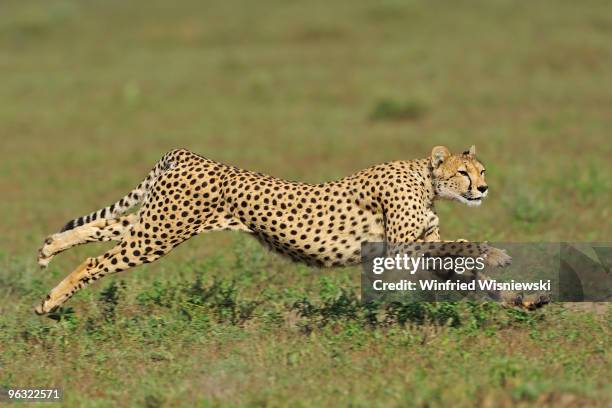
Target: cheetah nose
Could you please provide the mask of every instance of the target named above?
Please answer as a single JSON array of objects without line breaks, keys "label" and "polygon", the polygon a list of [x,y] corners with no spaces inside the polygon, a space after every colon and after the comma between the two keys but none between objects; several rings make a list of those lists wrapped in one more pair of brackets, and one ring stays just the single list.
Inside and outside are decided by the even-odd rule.
[{"label": "cheetah nose", "polygon": [[481,192],[481,193],[485,193],[488,189],[488,186],[486,185],[482,185],[478,187],[477,186],[477,190]]}]

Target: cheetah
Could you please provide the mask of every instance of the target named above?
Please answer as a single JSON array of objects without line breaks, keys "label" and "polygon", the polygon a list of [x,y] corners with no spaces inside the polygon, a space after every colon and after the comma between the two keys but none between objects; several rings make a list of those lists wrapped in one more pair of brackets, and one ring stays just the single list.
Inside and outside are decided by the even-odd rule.
[{"label": "cheetah", "polygon": [[[48,237],[39,251],[38,264],[45,268],[55,255],[76,245],[98,241],[118,241],[117,245],[98,257],[88,258],[56,286],[35,309],[36,314],[48,314],[55,310],[83,287],[105,276],[158,260],[184,241],[203,232],[229,230],[247,232],[274,251],[306,264],[327,267],[346,266],[360,263],[362,243],[371,241],[400,242],[440,242],[439,221],[434,206],[436,199],[450,199],[472,206],[479,206],[488,194],[484,165],[477,159],[474,145],[461,154],[451,154],[447,147],[435,146],[428,158],[406,161],[394,161],[373,166],[337,181],[315,184],[287,181],[213,161],[185,149],[175,149],[165,154],[136,188],[112,205],[70,221],[59,232]],[[491,265],[506,265],[510,260],[505,252],[483,245],[471,247],[484,254]],[[138,212],[128,213],[139,206]]]}]

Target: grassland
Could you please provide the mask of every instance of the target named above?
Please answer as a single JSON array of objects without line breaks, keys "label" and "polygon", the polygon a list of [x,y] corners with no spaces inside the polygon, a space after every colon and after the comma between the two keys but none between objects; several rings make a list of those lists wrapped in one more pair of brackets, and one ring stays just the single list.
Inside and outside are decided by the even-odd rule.
[{"label": "grassland", "polygon": [[86,256],[101,254],[105,245],[82,246],[58,257],[45,272],[37,269],[34,256],[43,238],[71,219],[112,202],[136,184],[165,151],[184,146],[211,158],[286,178],[315,182],[337,178],[380,161],[424,157],[436,143],[458,150],[475,143],[487,167],[491,198],[476,210],[445,202],[439,206],[444,237],[497,241],[610,241],[610,196],[612,105],[612,6],[606,1],[479,2],[343,1],[279,2],[45,1],[4,1],[0,7],[0,311],[0,386],[63,386],[66,406],[475,406],[610,406],[610,308],[591,310],[560,304],[529,314],[485,304],[415,305],[393,310],[370,310],[358,302],[359,271],[355,268],[331,270],[306,268],[269,254],[245,236],[220,233],[193,238],[158,263],[108,278],[76,296],[56,321],[32,315],[32,305]]}]

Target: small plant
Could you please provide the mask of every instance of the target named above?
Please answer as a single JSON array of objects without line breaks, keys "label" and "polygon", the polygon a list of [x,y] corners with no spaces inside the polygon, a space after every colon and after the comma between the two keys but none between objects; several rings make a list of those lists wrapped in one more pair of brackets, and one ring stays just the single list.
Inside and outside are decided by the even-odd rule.
[{"label": "small plant", "polygon": [[456,327],[460,325],[461,321],[458,310],[459,305],[458,303],[444,302],[429,304],[429,317],[431,321],[437,324],[442,325],[448,325],[446,326]]},{"label": "small plant", "polygon": [[402,325],[409,323],[420,325],[425,323],[427,316],[427,310],[424,302],[393,302],[386,306],[386,310],[385,322],[389,325],[395,323]]},{"label": "small plant", "polygon": [[551,215],[551,210],[547,204],[547,203],[540,199],[531,195],[520,194],[511,205],[512,216],[516,221],[527,224],[536,224],[549,220]]},{"label": "small plant", "polygon": [[65,321],[63,322],[75,323],[77,318],[76,317],[74,309],[71,307],[60,307],[46,317],[59,322]]},{"label": "small plant", "polygon": [[410,100],[402,102],[391,99],[383,99],[377,103],[370,116],[371,120],[379,121],[384,120],[388,121],[411,120],[418,120],[425,116],[428,110],[427,106],[423,103],[417,100]]},{"label": "small plant", "polygon": [[148,306],[155,305],[170,308],[175,302],[176,292],[176,288],[169,283],[163,283],[157,279],[154,280],[151,288],[137,295],[138,302],[143,306]]},{"label": "small plant", "polygon": [[438,325],[447,325],[453,327],[460,326],[461,320],[458,311],[458,304],[446,302],[435,303],[419,302],[392,302],[386,308],[386,317],[385,321],[387,325],[396,323],[402,326],[410,324],[422,325],[428,323],[432,323]]},{"label": "small plant", "polygon": [[144,406],[147,408],[156,408],[163,407],[164,405],[164,398],[158,395],[154,394],[150,394],[145,396],[144,402]]},{"label": "small plant", "polygon": [[361,308],[361,306],[358,298],[354,291],[349,291],[345,289],[342,289],[340,294],[334,299],[330,299],[326,301],[321,309],[321,314],[324,323],[333,320],[347,319],[352,320],[357,318]]},{"label": "small plant", "polygon": [[499,311],[500,306],[496,303],[490,302],[483,302],[467,301],[466,305],[468,312],[467,319],[469,328],[479,331],[491,323],[495,313]]},{"label": "small plant", "polygon": [[493,366],[490,370],[490,376],[496,385],[502,386],[506,385],[509,380],[517,376],[520,372],[520,365],[514,360],[508,357],[497,357],[492,363]]},{"label": "small plant", "polygon": [[514,387],[511,391],[511,395],[515,401],[532,401],[536,399],[540,395],[542,391],[542,385],[537,382],[527,381],[529,382],[523,382]]},{"label": "small plant", "polygon": [[313,326],[323,327],[332,322],[360,320],[363,313],[363,308],[355,292],[351,290],[341,289],[335,297],[328,296],[324,297],[320,305],[313,304],[309,299],[305,297],[293,304],[292,309],[301,317],[307,320],[307,328],[309,332]]},{"label": "small plant", "polygon": [[612,184],[602,173],[601,166],[596,163],[590,163],[586,172],[580,172],[576,169],[573,170],[568,178],[566,183],[571,193],[575,195],[578,201],[583,204],[588,202],[598,197],[604,197],[609,194]]},{"label": "small plant", "polygon": [[109,321],[115,321],[115,311],[120,299],[121,295],[121,291],[125,289],[126,286],[124,281],[120,281],[119,284],[113,282],[101,291],[99,299],[100,306],[101,310],[101,314],[104,320]]},{"label": "small plant", "polygon": [[[235,280],[229,283],[225,283],[216,279],[208,286],[204,286],[200,275],[193,284],[189,287],[183,290],[183,294],[186,295],[186,304],[192,305],[211,310],[219,323],[227,322],[233,325],[239,325],[252,318],[256,307],[262,302],[256,301],[239,299]],[[191,311],[184,311],[188,316]]]},{"label": "small plant", "polygon": [[534,313],[519,309],[510,308],[506,309],[506,313],[511,322],[535,328],[537,321],[543,318]]}]

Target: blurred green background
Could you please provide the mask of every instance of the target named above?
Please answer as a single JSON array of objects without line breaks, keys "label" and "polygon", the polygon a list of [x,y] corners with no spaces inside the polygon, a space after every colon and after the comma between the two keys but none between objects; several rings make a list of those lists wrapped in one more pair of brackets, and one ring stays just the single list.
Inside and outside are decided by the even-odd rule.
[{"label": "blurred green background", "polygon": [[[86,256],[101,254],[101,246],[79,248],[57,257],[48,273],[35,269],[36,250],[46,235],[56,231],[68,220],[112,203],[136,185],[165,151],[182,146],[215,160],[289,179],[313,182],[335,179],[383,161],[426,157],[434,145],[443,144],[458,152],[474,143],[487,169],[490,196],[479,209],[468,208],[455,203],[439,203],[443,238],[500,241],[607,241],[610,236],[612,93],[612,4],[608,1],[356,1],[65,1],[2,0],[0,6],[0,308],[4,336],[0,349],[10,361],[0,359],[0,385],[88,377],[92,382],[79,388],[79,398],[66,387],[68,405],[145,404],[185,403],[251,405],[328,404],[334,401],[368,406],[376,401],[470,404],[471,399],[558,406],[581,401],[602,404],[601,360],[576,357],[549,371],[555,382],[529,385],[533,378],[543,378],[555,359],[545,342],[585,331],[594,333],[580,348],[609,351],[608,325],[592,316],[573,315],[568,323],[557,319],[561,311],[549,312],[554,322],[544,340],[532,337],[533,322],[512,331],[518,343],[506,350],[505,342],[483,345],[503,353],[534,346],[539,351],[517,362],[484,355],[481,360],[462,360],[465,370],[483,364],[483,378],[450,386],[453,376],[470,377],[467,372],[450,372],[437,378],[437,366],[388,368],[418,333],[400,331],[400,340],[387,332],[367,332],[365,343],[389,350],[388,361],[357,350],[346,361],[335,358],[354,348],[354,339],[321,332],[333,342],[314,347],[311,338],[257,318],[250,331],[223,323],[212,332],[187,324],[159,339],[160,355],[144,362],[126,359],[125,371],[137,366],[143,371],[127,385],[121,382],[121,355],[113,354],[115,342],[139,357],[153,346],[125,333],[139,328],[131,319],[144,311],[136,300],[164,270],[166,279],[192,279],[192,269],[229,279],[242,279],[245,264],[236,265],[231,254],[245,252],[266,258],[254,274],[281,292],[273,303],[285,321],[295,314],[290,304],[302,294],[326,300],[328,284],[338,290],[358,283],[358,270],[320,271],[290,264],[223,232],[193,239],[157,264],[108,280],[109,284],[125,280],[123,326],[109,323],[107,337],[86,331],[88,316],[104,312],[108,296],[100,294],[103,282],[71,301],[79,313],[56,323],[31,316],[31,305]],[[186,367],[206,337],[204,366],[212,366],[206,395],[193,397],[197,385],[180,389],[180,379],[198,375],[188,369],[169,381],[161,375],[172,367]],[[229,338],[245,340],[231,349],[252,356],[254,346],[263,355],[281,353],[281,362],[257,359],[262,377],[246,369],[246,360],[219,352]],[[360,355],[374,362],[360,368],[389,386],[356,387],[350,380]],[[529,371],[533,364],[535,372],[518,385],[507,379],[490,384],[488,379]],[[167,310],[143,309],[169,324],[179,318]],[[462,348],[464,337],[445,332],[440,341]],[[221,253],[221,266],[193,267]],[[75,350],[88,341],[104,355]],[[443,365],[461,359],[450,352],[437,357]],[[243,281],[246,293],[259,293],[263,286]],[[428,389],[422,383],[435,379],[441,388]],[[285,375],[306,376],[299,386]],[[280,366],[283,379],[270,380]],[[193,333],[195,344],[178,334]],[[167,399],[158,387],[172,388]],[[346,378],[330,391],[336,377]],[[410,383],[414,394],[401,394]],[[583,379],[587,367],[598,367]],[[479,394],[481,385],[493,391]],[[234,382],[246,380],[245,389]]]}]

